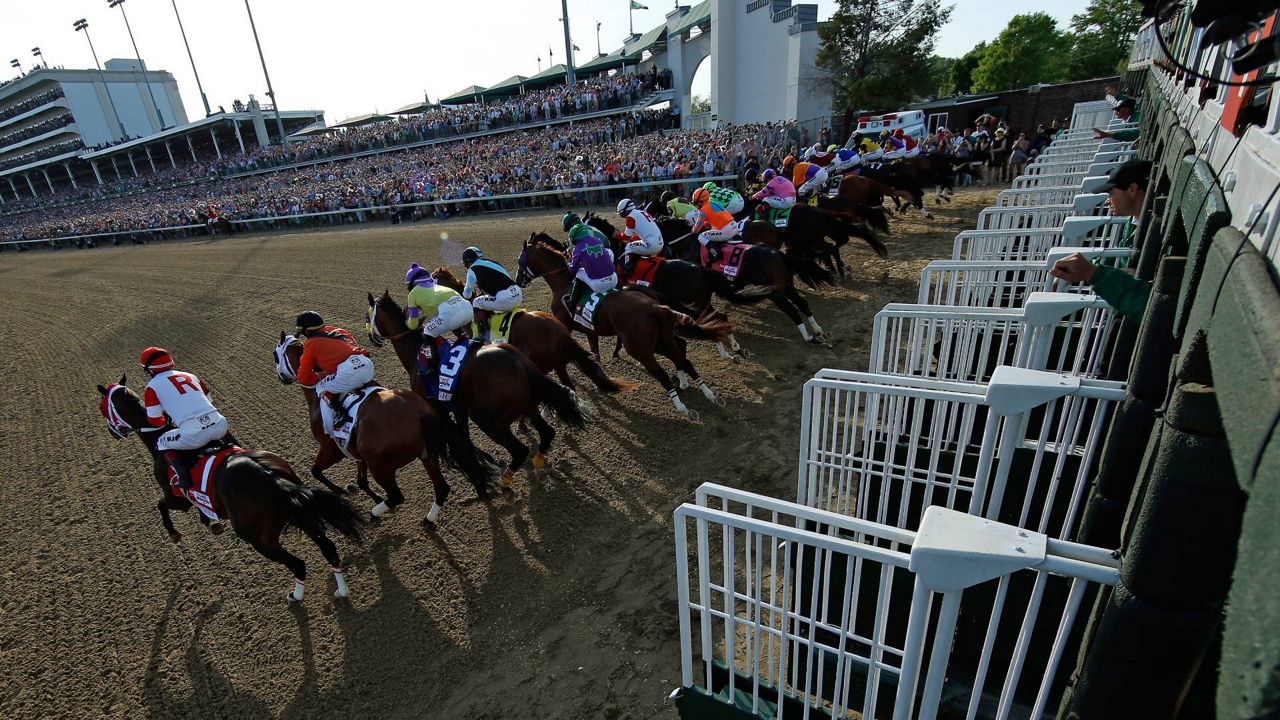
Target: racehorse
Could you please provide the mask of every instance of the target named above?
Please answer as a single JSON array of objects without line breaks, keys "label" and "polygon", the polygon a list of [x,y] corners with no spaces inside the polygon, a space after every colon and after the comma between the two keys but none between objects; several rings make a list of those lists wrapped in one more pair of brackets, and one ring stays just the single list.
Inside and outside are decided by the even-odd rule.
[{"label": "racehorse", "polygon": [[[706,269],[705,275],[714,294],[737,304],[751,304],[768,299],[796,325],[805,341],[819,343],[826,342],[824,332],[813,316],[810,306],[794,285],[793,277],[799,277],[812,287],[822,284],[835,284],[834,276],[811,259],[798,257],[767,245],[751,245],[745,252],[737,275],[732,282],[718,272]],[[666,244],[664,255],[676,257],[701,266],[700,245],[683,220],[668,219],[657,222]],[[677,236],[668,239],[668,234]],[[747,223],[764,225],[768,223]],[[794,272],[802,268],[804,272]]]},{"label": "racehorse", "polygon": [[[302,601],[307,563],[281,546],[280,537],[287,525],[297,527],[313,541],[331,567],[337,587],[335,596],[341,598],[348,596],[340,555],[326,533],[327,526],[352,539],[359,539],[362,522],[360,515],[346,500],[328,490],[306,488],[284,458],[266,451],[248,450],[229,454],[212,480],[212,494],[221,513],[228,519],[234,532],[265,558],[283,564],[293,573],[295,584],[288,598],[291,602]],[[162,492],[162,498],[157,504],[165,530],[175,544],[183,538],[172,523],[169,510],[188,511],[193,505],[187,497],[175,494],[168,481],[168,467],[157,449],[157,440],[170,427],[158,428],[151,426],[141,399],[127,385],[123,374],[119,382],[96,387],[101,395],[100,411],[106,419],[109,432],[119,440],[136,431],[152,458],[154,477]]]},{"label": "racehorse", "polygon": [[[878,256],[887,257],[887,248],[872,229],[865,223],[840,214],[803,204],[797,204],[790,211],[786,230],[781,230],[767,222],[749,222],[743,232],[744,239],[780,249],[785,244],[802,253],[808,250],[824,260],[832,271],[842,277],[846,274],[840,250],[854,236],[863,239]],[[743,213],[750,213],[747,217],[753,216],[762,201],[750,199],[745,202]],[[825,239],[831,239],[831,244],[826,244]]]},{"label": "racehorse", "polygon": [[[487,497],[487,485],[490,475],[482,460],[456,429],[423,399],[410,391],[385,389],[370,394],[361,404],[347,449],[358,463],[357,484],[375,503],[370,514],[377,519],[405,501],[396,479],[396,471],[417,459],[428,473],[433,485],[434,501],[423,522],[434,525],[451,489],[440,470],[439,459],[451,459],[460,467],[481,498]],[[311,470],[313,477],[335,490],[339,489],[322,473],[345,457],[334,439],[324,431],[317,394],[313,387],[302,386],[312,434],[320,445]],[[279,344],[273,354],[278,379],[285,384],[294,384],[304,345],[298,338],[281,331]],[[385,500],[370,489],[365,468],[388,494]]]},{"label": "racehorse", "polygon": [[[616,335],[621,339],[623,346],[667,392],[677,412],[697,418],[697,413],[684,406],[679,393],[692,380],[708,400],[723,405],[710,387],[700,377],[686,355],[686,338],[724,342],[733,327],[726,319],[696,320],[661,303],[648,293],[632,289],[624,289],[611,293],[600,301],[594,312],[594,328],[586,328],[574,322],[562,299],[569,287],[567,248],[545,233],[533,233],[523,245],[518,261],[517,283],[524,287],[537,278],[545,279],[552,292],[552,311],[565,325],[578,327],[587,334],[593,350],[599,356],[598,337]],[[675,383],[657,362],[655,354],[668,358],[676,367]]]},{"label": "racehorse", "polygon": [[[848,210],[852,207],[861,208],[877,208],[881,210],[878,217],[874,215],[867,215],[867,221],[874,227],[886,232],[889,230],[886,217],[883,212],[883,202],[886,197],[893,199],[896,207],[901,208],[902,202],[911,202],[912,197],[909,192],[891,187],[877,180],[854,171],[850,171],[841,176],[835,199],[818,196],[818,206],[835,211]],[[823,202],[833,200],[843,201],[839,203]]]},{"label": "racehorse", "polygon": [[[563,421],[575,429],[585,426],[585,419],[574,394],[539,370],[520,349],[509,343],[492,343],[473,351],[469,348],[454,382],[450,403],[469,444],[469,420],[473,419],[485,434],[509,452],[511,459],[501,478],[503,490],[510,492],[515,473],[529,457],[529,448],[511,432],[511,425],[522,417],[532,424],[539,437],[539,444],[532,461],[535,472],[541,472],[556,431],[539,412],[539,406],[545,403]],[[418,369],[418,356],[422,346],[421,333],[409,329],[403,311],[387,291],[377,300],[369,293],[368,324],[370,343],[381,348],[390,339],[398,358],[412,379],[415,391],[427,392]]]},{"label": "racehorse", "polygon": [[211,217],[206,213],[201,213],[200,218],[205,225],[210,236],[216,236],[219,234],[231,235],[232,231],[232,226],[229,220],[223,216]]},{"label": "racehorse", "polygon": [[[515,315],[511,321],[508,342],[522,351],[537,368],[546,374],[554,371],[561,384],[572,390],[575,386],[566,369],[570,362],[574,363],[592,382],[600,390],[606,393],[625,392],[635,389],[636,385],[609,377],[597,360],[573,338],[569,329],[551,314],[543,311],[524,311]],[[461,292],[463,284],[443,265],[431,273],[437,283]]]},{"label": "racehorse", "polygon": [[940,204],[944,201],[950,204],[954,191],[954,180],[958,171],[972,173],[967,163],[962,164],[960,171],[953,163],[951,157],[937,152],[903,159],[904,163],[914,166],[924,178],[932,178],[935,189],[935,204]]},{"label": "racehorse", "polygon": [[[716,312],[711,303],[712,289],[705,269],[699,264],[680,259],[664,259],[657,267],[648,288],[657,295],[660,302],[695,318],[708,319]],[[621,258],[625,244],[616,228],[606,219],[589,212],[584,216],[584,221],[610,239],[615,257]],[[717,352],[723,358],[738,362],[745,352],[730,332],[726,343],[716,343]],[[615,346],[614,357],[618,356],[621,345],[620,337]]]},{"label": "racehorse", "polygon": [[[890,196],[900,212],[905,212],[908,207],[913,206],[919,209],[925,218],[931,218],[932,214],[923,204],[924,193],[923,188],[934,182],[933,173],[925,171],[915,164],[902,161],[892,161],[877,166],[863,165],[858,171],[860,175],[897,191]],[[903,192],[910,196],[906,206],[900,203],[899,197]]]}]

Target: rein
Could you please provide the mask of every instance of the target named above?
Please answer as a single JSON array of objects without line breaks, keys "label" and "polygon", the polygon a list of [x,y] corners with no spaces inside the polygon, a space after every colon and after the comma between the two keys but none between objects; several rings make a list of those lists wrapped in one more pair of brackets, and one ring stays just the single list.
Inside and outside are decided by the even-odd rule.
[{"label": "rein", "polygon": [[403,338],[415,332],[415,330],[408,328],[401,332],[391,335],[383,335],[377,326],[377,320],[378,304],[376,301],[371,307],[369,318],[369,322],[370,334],[375,340],[384,341],[388,340],[394,342]]},{"label": "rein", "polygon": [[108,390],[106,397],[107,411],[107,420],[112,429],[119,433],[122,438],[127,431],[135,431],[143,433],[162,431],[165,427],[142,427],[136,428],[123,419],[119,412],[116,410],[113,398],[115,392],[124,386],[117,384],[113,384]]}]

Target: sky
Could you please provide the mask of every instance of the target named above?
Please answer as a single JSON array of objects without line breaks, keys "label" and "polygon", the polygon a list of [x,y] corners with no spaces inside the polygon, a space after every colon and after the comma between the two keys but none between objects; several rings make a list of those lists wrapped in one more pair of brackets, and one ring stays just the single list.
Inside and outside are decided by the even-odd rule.
[{"label": "sky", "polygon": [[[271,80],[283,110],[324,110],[329,124],[365,112],[385,112],[423,99],[424,93],[434,101],[472,84],[491,85],[514,74],[531,75],[550,64],[549,47],[556,63],[564,61],[560,0],[307,0],[250,0]],[[253,94],[265,100],[265,84],[243,0],[126,0],[124,5],[141,55],[150,68],[167,70],[175,76],[190,120],[204,117],[203,106],[173,10],[176,1],[203,86],[213,110]],[[0,63],[14,57],[27,69],[36,61],[29,49],[39,46],[50,67],[87,68],[94,62],[83,33],[72,30],[73,21],[85,17],[100,61],[134,55],[120,10],[108,8],[108,0],[0,1]],[[1063,25],[1084,8],[1088,0],[954,0],[955,12],[939,36],[937,54],[960,57],[979,41],[993,39],[1015,13],[1047,11]],[[620,46],[628,31],[628,0],[568,0],[569,13],[578,64],[596,54],[596,24],[600,22],[600,48],[606,53]],[[675,2],[640,0],[649,8],[632,12],[635,30],[642,33],[660,24]],[[694,94],[709,93],[708,62],[695,79]],[[820,19],[827,19],[836,7],[836,0],[818,0]],[[17,73],[5,62],[0,73]]]}]

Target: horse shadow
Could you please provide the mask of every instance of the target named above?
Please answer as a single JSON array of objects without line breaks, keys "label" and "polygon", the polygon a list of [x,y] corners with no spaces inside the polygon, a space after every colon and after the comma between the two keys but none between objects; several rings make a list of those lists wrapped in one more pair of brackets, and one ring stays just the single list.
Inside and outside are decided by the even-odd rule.
[{"label": "horse shadow", "polygon": [[185,670],[193,690],[186,698],[175,698],[164,683],[167,676],[162,650],[180,591],[176,586],[170,593],[154,635],[144,676],[143,691],[143,703],[148,717],[162,718],[202,717],[210,715],[245,717],[263,717],[271,714],[269,708],[258,699],[237,687],[213,663],[202,647],[201,637],[205,627],[221,610],[223,601],[217,600],[196,612],[193,633],[184,656]]}]

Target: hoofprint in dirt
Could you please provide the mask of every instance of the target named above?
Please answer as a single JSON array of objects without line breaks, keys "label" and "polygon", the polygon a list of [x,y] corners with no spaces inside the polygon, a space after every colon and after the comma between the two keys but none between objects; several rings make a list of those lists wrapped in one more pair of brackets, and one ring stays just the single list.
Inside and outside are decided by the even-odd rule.
[{"label": "hoofprint in dirt", "polygon": [[[814,310],[834,339],[829,347],[801,343],[784,317],[765,308],[732,308],[737,335],[754,357],[736,366],[719,360],[710,346],[691,344],[691,356],[729,405],[723,409],[690,398],[702,421],[680,418],[658,391],[607,397],[583,389],[593,415],[585,431],[562,430],[545,479],[523,478],[514,497],[482,504],[460,489],[450,515],[430,534],[418,522],[430,504],[431,488],[423,472],[403,472],[406,507],[368,531],[364,546],[343,545],[352,597],[339,602],[320,592],[293,610],[277,601],[278,571],[256,560],[248,546],[205,532],[190,518],[177,519],[187,539],[175,547],[155,522],[153,482],[141,446],[114,442],[101,426],[94,383],[130,369],[139,348],[160,343],[174,352],[180,366],[202,376],[242,443],[272,447],[303,467],[315,451],[297,392],[277,382],[265,346],[304,307],[360,334],[365,293],[370,286],[404,293],[399,281],[409,263],[458,265],[462,247],[474,244],[510,268],[530,231],[556,231],[559,212],[90,250],[0,255],[1,375],[0,425],[0,674],[0,717],[229,717],[644,718],[671,714],[664,698],[679,680],[671,512],[700,482],[712,480],[788,498],[794,491],[801,385],[819,367],[865,368],[872,315],[887,302],[914,300],[920,267],[931,258],[948,256],[955,232],[971,227],[995,190],[958,192],[955,204],[935,208],[935,218],[895,217],[886,261],[857,246],[845,250],[852,276],[842,286],[812,295]],[[408,381],[388,349],[374,353],[382,383],[402,387]],[[624,359],[607,363],[608,373],[632,382],[652,383],[636,364]],[[530,309],[550,305],[544,285],[535,283],[525,294]],[[333,479],[344,484],[355,471],[340,466]]]}]

